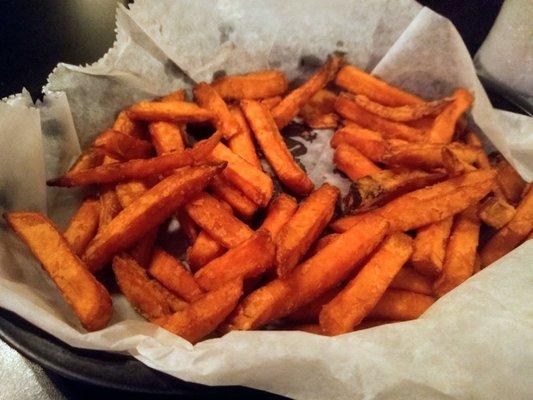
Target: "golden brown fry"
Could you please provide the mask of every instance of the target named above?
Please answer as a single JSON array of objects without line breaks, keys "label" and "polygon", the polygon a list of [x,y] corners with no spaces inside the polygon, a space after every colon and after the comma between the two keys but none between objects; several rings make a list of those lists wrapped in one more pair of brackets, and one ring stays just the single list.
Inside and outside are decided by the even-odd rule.
[{"label": "golden brown fry", "polygon": [[434,284],[434,291],[438,298],[442,296],[462,283],[473,274],[479,237],[480,223],[477,213],[477,207],[471,207],[456,216],[446,250],[445,258],[441,274]]},{"label": "golden brown fry", "polygon": [[271,70],[267,70],[241,75],[226,76],[217,79],[210,84],[218,93],[222,98],[234,100],[249,99],[256,99],[267,98],[281,95],[287,91],[288,84],[284,75],[281,71]]},{"label": "golden brown fry", "polygon": [[417,103],[394,107],[389,107],[373,101],[364,95],[356,95],[353,100],[361,107],[367,111],[386,119],[399,122],[406,122],[416,120],[428,116],[436,115],[439,112],[448,104],[453,100],[449,98],[427,102]]},{"label": "golden brown fry", "polygon": [[362,154],[355,148],[346,144],[340,144],[335,150],[333,159],[336,167],[341,171],[347,175],[350,180],[354,181],[363,177],[380,172],[382,168],[380,168]]},{"label": "golden brown fry", "polygon": [[127,248],[141,238],[150,230],[160,224],[180,207],[204,188],[213,176],[220,172],[224,165],[202,165],[204,166],[183,168],[160,182],[131,204],[112,220],[103,231],[99,232],[86,249],[83,258],[89,269],[93,272],[101,268],[119,251]]},{"label": "golden brown fry", "polygon": [[342,116],[355,122],[365,128],[380,132],[387,139],[391,138],[405,140],[411,142],[418,142],[426,140],[426,137],[420,129],[414,128],[406,124],[399,122],[390,121],[368,112],[361,107],[352,99],[345,94],[341,94],[337,99],[335,106],[336,111]]},{"label": "golden brown fry", "polygon": [[247,197],[236,187],[221,176],[215,176],[209,186],[209,187],[216,197],[230,205],[232,209],[244,219],[249,219],[254,215],[258,208],[258,206]]},{"label": "golden brown fry", "polygon": [[309,195],[309,197],[302,202],[298,209],[280,231],[276,238],[276,266],[278,276],[283,277],[287,275],[299,262],[322,232],[332,218],[336,202],[339,195],[339,189],[332,185],[325,183],[318,189]]},{"label": "golden brown fry", "polygon": [[148,269],[148,273],[168,289],[189,302],[193,302],[202,296],[204,293],[192,275],[181,263],[181,262],[160,248],[155,248],[153,258]]},{"label": "golden brown fry", "polygon": [[187,259],[190,267],[193,273],[215,258],[219,257],[225,253],[226,249],[209,235],[206,231],[200,231],[196,239],[188,250],[187,255]]},{"label": "golden brown fry", "polygon": [[197,105],[189,102],[175,101],[156,102],[142,101],[130,107],[127,111],[129,117],[134,120],[142,120],[152,122],[162,121],[177,122],[199,122],[212,121],[216,120],[216,114]]},{"label": "golden brown fry", "polygon": [[145,135],[145,128],[142,122],[131,120],[126,110],[119,113],[111,129],[115,131],[118,131],[131,136],[138,138],[143,138]]},{"label": "golden brown fry", "polygon": [[259,101],[263,104],[270,110],[275,107],[275,106],[281,102],[282,98],[281,96],[275,96],[273,97],[265,98]]},{"label": "golden brown fry", "polygon": [[447,173],[450,177],[462,175],[462,174],[476,170],[475,167],[462,160],[448,147],[444,147],[441,151],[442,162],[443,166]]},{"label": "golden brown fry", "polygon": [[422,274],[430,276],[438,276],[442,271],[446,248],[454,219],[450,216],[442,220],[422,227],[418,229],[415,240],[415,245],[413,254],[411,258],[411,264],[416,270]]},{"label": "golden brown fry", "polygon": [[101,165],[104,159],[105,155],[102,151],[93,148],[89,148],[89,149],[83,152],[69,169],[67,173],[73,173],[93,168]]},{"label": "golden brown fry", "polygon": [[335,82],[338,86],[355,94],[365,95],[372,100],[383,105],[392,107],[423,103],[424,100],[417,96],[404,91],[389,84],[376,77],[369,74],[351,65],[345,65],[338,73]]},{"label": "golden brown fry", "polygon": [[114,218],[119,214],[122,209],[122,207],[117,195],[113,187],[111,186],[104,186],[101,191],[99,201],[100,199],[100,205],[99,226],[98,230],[99,232],[105,228],[110,222]]},{"label": "golden brown fry", "polygon": [[174,313],[187,307],[187,303],[176,296],[156,281],[150,278],[147,274],[146,270],[137,264],[134,259],[125,254],[120,254],[113,258],[112,266],[116,281],[120,290],[125,296],[135,310],[140,313],[143,317],[151,321]]},{"label": "golden brown fry", "polygon": [[483,222],[489,226],[496,229],[500,229],[512,220],[516,212],[515,208],[506,201],[504,197],[490,196],[484,200],[480,206],[478,215]]},{"label": "golden brown fry", "polygon": [[409,231],[441,220],[462,211],[476,203],[490,192],[494,184],[495,172],[488,170],[478,170],[459,177],[453,178],[426,188],[417,190],[399,197],[380,208],[363,214],[341,218],[331,224],[331,228],[337,232],[343,232],[356,224],[375,218],[383,218],[390,223],[391,230]]},{"label": "golden brown fry", "polygon": [[433,282],[431,278],[423,275],[419,273],[408,265],[403,266],[392,281],[390,285],[391,288],[407,290],[416,293],[428,295],[433,297],[433,290],[432,286]]},{"label": "golden brown fry", "polygon": [[497,176],[496,179],[505,197],[510,204],[516,205],[520,200],[527,183],[522,178],[509,162],[500,156],[496,163],[495,168],[497,172]]},{"label": "golden brown fry", "polygon": [[186,101],[186,95],[185,90],[181,89],[179,89],[164,96],[159,99],[159,101],[165,102],[166,101]]},{"label": "golden brown fry", "polygon": [[153,122],[149,124],[149,130],[152,141],[158,155],[168,154],[174,152],[180,152],[185,150],[185,146],[182,135],[182,131],[183,127],[178,124],[164,121],[157,122]]},{"label": "golden brown fry", "polygon": [[239,106],[231,106],[230,111],[240,128],[239,132],[228,141],[228,145],[231,150],[251,164],[260,169],[262,168],[261,163],[255,149],[252,133],[246,120]]},{"label": "golden brown fry", "polygon": [[208,291],[216,289],[227,282],[239,279],[243,280],[256,277],[262,274],[273,265],[275,253],[275,246],[269,232],[265,230],[259,230],[251,237],[237,246],[229,250],[223,255],[211,261],[195,273],[194,277],[200,286],[204,289]]},{"label": "golden brown fry", "polygon": [[366,157],[373,161],[377,162],[381,161],[389,146],[389,143],[384,139],[380,133],[359,127],[355,123],[337,130],[333,136],[330,143],[332,148],[336,148],[342,144],[346,144],[355,148]]},{"label": "golden brown fry", "polygon": [[335,128],[338,124],[338,116],[335,112],[335,108],[334,107],[337,96],[332,92],[328,90],[322,89],[317,92],[300,110],[300,114],[308,126],[315,129],[322,129]]},{"label": "golden brown fry", "polygon": [[381,319],[401,321],[417,319],[419,317],[435,302],[434,298],[429,296],[398,289],[388,289],[383,296],[370,313],[368,317],[375,319]]},{"label": "golden brown fry", "polygon": [[302,169],[296,162],[289,151],[268,109],[259,102],[251,100],[241,100],[241,107],[248,121],[256,139],[263,152],[264,156],[272,167],[281,182],[292,191],[298,194],[307,194],[311,192],[313,188],[313,183]]},{"label": "golden brown fry", "polygon": [[531,187],[516,209],[516,213],[512,220],[495,234],[484,247],[480,253],[482,267],[485,267],[491,264],[512,250],[525,240],[533,228],[533,190]]},{"label": "golden brown fry", "polygon": [[121,163],[120,162],[104,165],[87,170],[80,171],[75,173],[68,173],[61,177],[47,181],[47,185],[52,186],[65,186],[67,187],[89,185],[95,183],[107,183],[131,180],[145,178],[170,171],[179,168],[194,164],[202,163],[211,153],[221,138],[221,133],[216,133],[208,139],[198,142],[192,149],[188,149],[182,152],[176,152],[148,159],[132,160]]},{"label": "golden brown fry", "polygon": [[281,230],[297,210],[298,204],[294,198],[282,192],[270,205],[266,216],[260,228],[269,231],[273,239],[275,240]]},{"label": "golden brown fry", "polygon": [[108,291],[87,270],[85,266],[73,252],[70,246],[50,220],[41,214],[29,212],[4,213],[4,217],[16,233],[28,247],[57,286],[65,299],[79,318],[81,323],[87,330],[92,331],[104,328],[108,323],[112,313],[112,304]]},{"label": "golden brown fry", "polygon": [[242,294],[242,281],[230,282],[216,290],[208,293],[188,306],[183,310],[177,312],[169,317],[160,318],[156,323],[173,333],[187,340],[192,343],[195,343],[215,330],[227,317],[233,310]]},{"label": "golden brown fry", "polygon": [[285,96],[281,102],[272,109],[272,116],[278,128],[281,129],[285,126],[297,115],[300,110],[309,100],[314,94],[325,87],[329,81],[331,81],[341,66],[343,61],[337,57],[330,57],[326,63],[302,85]]},{"label": "golden brown fry", "polygon": [[376,305],[385,292],[395,276],[409,258],[412,252],[412,238],[402,233],[394,233],[386,238],[369,260],[358,273],[337,296],[322,308],[319,317],[319,321],[322,328],[328,335],[336,335],[352,331],[368,314]]},{"label": "golden brown fry", "polygon": [[147,191],[150,187],[146,181],[136,180],[132,181],[118,183],[115,187],[115,192],[122,207],[125,208],[131,204],[135,200]]},{"label": "golden brown fry", "polygon": [[98,200],[93,198],[89,198],[84,200],[79,208],[70,220],[69,224],[63,235],[66,241],[68,242],[75,254],[80,255],[82,254],[88,244],[96,234],[98,229],[99,223],[100,204]]},{"label": "golden brown fry", "polygon": [[152,155],[153,148],[150,142],[126,134],[118,131],[108,129],[97,137],[92,145],[98,150],[100,150],[104,153],[121,160],[139,159],[148,158]]},{"label": "golden brown fry", "polygon": [[240,127],[238,123],[230,112],[227,105],[214,88],[203,81],[194,87],[193,92],[196,100],[199,105],[207,110],[212,112],[216,117],[215,124],[218,130],[222,132],[225,139],[229,139],[240,132]]},{"label": "golden brown fry", "polygon": [[374,220],[371,224],[361,223],[338,237],[338,238],[291,272],[288,277],[276,279],[253,292],[239,305],[235,314],[230,320],[227,328],[231,330],[247,330],[259,328],[270,321],[287,315],[311,301],[346,279],[360,261],[366,257],[379,243],[383,238],[388,230],[388,224],[383,220]]},{"label": "golden brown fry", "polygon": [[435,143],[449,143],[452,141],[458,119],[470,108],[473,101],[473,97],[467,89],[459,88],[454,91],[452,96],[453,102],[447,105],[444,109],[435,119],[432,127],[428,134],[429,141]]},{"label": "golden brown fry", "polygon": [[214,149],[210,157],[212,161],[218,162],[227,161],[227,166],[221,175],[238,188],[251,200],[258,205],[262,207],[267,205],[273,193],[273,183],[271,178],[261,170],[255,167],[233,152],[227,147],[220,142]]}]

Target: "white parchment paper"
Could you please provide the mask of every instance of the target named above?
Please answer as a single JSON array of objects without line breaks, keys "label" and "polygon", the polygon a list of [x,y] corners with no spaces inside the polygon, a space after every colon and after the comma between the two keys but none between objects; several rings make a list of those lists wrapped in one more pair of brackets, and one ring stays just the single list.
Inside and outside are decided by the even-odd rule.
[{"label": "white parchment paper", "polygon": [[[117,39],[112,49],[97,63],[83,67],[59,64],[49,78],[44,102],[34,105],[26,92],[0,103],[0,145],[4,151],[0,163],[0,205],[3,211],[28,209],[46,211],[62,228],[79,202],[81,191],[45,188],[45,178],[63,172],[93,137],[110,125],[120,109],[141,99],[154,97],[179,88],[190,88],[193,81],[210,80],[215,74],[248,72],[255,69],[281,68],[291,79],[307,75],[332,52],[343,52],[348,60],[428,99],[448,95],[456,86],[464,86],[476,94],[470,121],[489,143],[502,152],[528,181],[533,177],[533,119],[493,109],[478,79],[462,40],[449,21],[409,0],[256,1],[160,1],[138,0],[129,9],[117,9]],[[15,312],[69,344],[81,348],[126,352],[152,367],[186,380],[213,385],[245,385],[296,398],[315,399],[448,399],[452,398],[527,399],[533,395],[533,311],[531,292],[533,285],[533,241],[527,242],[435,303],[419,320],[378,327],[333,338],[298,332],[236,332],[192,346],[186,341],[139,318],[121,295],[113,295],[115,313],[108,328],[98,332],[85,333],[60,295],[22,244],[2,224],[0,235],[0,306]],[[300,158],[316,185],[328,180],[345,189],[348,183],[333,171],[329,141],[332,131],[325,130],[292,139],[308,149]]]}]

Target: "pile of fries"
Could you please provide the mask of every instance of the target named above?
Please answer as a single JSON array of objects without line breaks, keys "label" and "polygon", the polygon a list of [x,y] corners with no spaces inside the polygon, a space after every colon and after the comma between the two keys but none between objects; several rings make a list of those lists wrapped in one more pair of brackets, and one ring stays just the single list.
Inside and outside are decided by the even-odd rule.
[{"label": "pile of fries", "polygon": [[[103,329],[109,322],[113,308],[108,290],[101,282],[102,273],[112,271],[120,291],[143,317],[193,343],[233,330],[268,329],[301,330],[326,335],[336,335],[371,326],[418,318],[434,301],[526,240],[533,229],[533,192],[507,161],[498,155],[488,157],[476,135],[468,129],[465,117],[474,97],[461,87],[446,98],[430,102],[386,83],[333,56],[303,84],[290,92],[284,74],[274,70],[219,78],[210,84],[201,83],[193,88],[194,102],[187,101],[185,92],[177,91],[157,100],[140,102],[121,112],[110,129],[100,134],[65,175],[47,182],[53,186],[89,186],[95,194],[85,199],[63,233],[45,216],[31,212],[12,212],[4,217],[44,267],[87,330]],[[283,137],[287,124],[302,123],[313,129],[337,129],[330,142],[334,152],[333,165],[353,182],[341,206],[339,189],[327,183],[317,188],[288,150]],[[161,238],[168,232],[170,221],[177,221],[189,248],[182,261]],[[274,177],[262,170],[261,157],[270,165]],[[282,189],[275,194],[274,179]]]}]

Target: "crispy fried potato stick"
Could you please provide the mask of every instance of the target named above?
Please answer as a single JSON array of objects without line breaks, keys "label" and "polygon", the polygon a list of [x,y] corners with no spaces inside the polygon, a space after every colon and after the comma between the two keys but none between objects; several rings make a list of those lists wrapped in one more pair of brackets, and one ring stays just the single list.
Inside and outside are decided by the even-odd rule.
[{"label": "crispy fried potato stick", "polygon": [[395,276],[409,258],[412,252],[412,239],[405,234],[397,232],[387,237],[359,272],[336,297],[323,307],[318,319],[322,328],[328,335],[336,335],[349,332],[363,320],[375,306],[388,288]]},{"label": "crispy fried potato stick", "polygon": [[339,235],[338,233],[331,233],[317,240],[309,252],[310,256],[315,254],[336,239]]},{"label": "crispy fried potato stick", "polygon": [[159,101],[165,102],[166,101],[186,101],[186,95],[185,90],[181,89],[179,89],[164,96],[159,99]]},{"label": "crispy fried potato stick", "polygon": [[342,59],[335,57],[330,57],[326,63],[302,85],[285,96],[280,103],[275,106],[272,110],[272,116],[280,130],[285,126],[297,115],[300,110],[309,100],[314,94],[325,87],[330,80],[334,79],[335,75],[343,63]]},{"label": "crispy fried potato stick", "polygon": [[308,126],[315,129],[325,129],[337,127],[339,118],[335,111],[334,107],[337,96],[332,92],[325,89],[321,89],[300,109],[300,114]]},{"label": "crispy fried potato stick", "polygon": [[226,249],[209,235],[208,233],[202,230],[187,252],[187,259],[190,267],[193,272],[197,271],[199,269],[212,260],[219,257],[225,253]]},{"label": "crispy fried potato stick", "polygon": [[352,93],[366,96],[373,101],[383,105],[393,107],[423,103],[424,99],[395,87],[378,78],[367,73],[351,65],[346,65],[338,72],[335,83],[342,88]]},{"label": "crispy fried potato stick", "polygon": [[156,227],[149,231],[138,241],[130,248],[129,253],[134,259],[137,263],[143,267],[148,268],[151,261],[155,243],[157,239],[159,229]]},{"label": "crispy fried potato stick", "polygon": [[462,283],[473,274],[479,237],[480,223],[477,213],[477,207],[471,207],[456,216],[446,250],[445,258],[441,275],[437,279],[434,284],[434,292],[439,298]]},{"label": "crispy fried potato stick", "polygon": [[526,183],[510,163],[502,157],[499,157],[496,163],[495,168],[497,172],[497,176],[496,179],[505,197],[509,203],[515,205],[519,202],[526,187]]},{"label": "crispy fried potato stick", "polygon": [[221,77],[212,82],[211,85],[218,93],[222,98],[232,100],[268,98],[284,94],[287,90],[288,84],[284,75],[281,71],[271,70],[266,70],[242,75],[237,75]]},{"label": "crispy fried potato stick", "polygon": [[152,144],[145,140],[139,139],[133,136],[128,135],[119,131],[115,131],[109,129],[98,136],[94,141],[93,146],[104,153],[121,160],[139,159],[148,158],[151,156],[153,149]]},{"label": "crispy fried potato stick", "polygon": [[332,185],[325,183],[318,189],[309,195],[309,197],[302,202],[298,209],[280,231],[276,238],[276,266],[278,276],[283,277],[287,275],[299,262],[322,232],[332,218],[336,202],[340,193],[338,188]]},{"label": "crispy fried potato stick", "polygon": [[147,101],[142,101],[130,107],[127,111],[128,116],[134,120],[142,120],[150,122],[164,121],[175,122],[196,122],[215,121],[217,117],[215,113],[200,107],[194,103],[178,101],[151,102]]},{"label": "crispy fried potato stick", "polygon": [[111,186],[106,186],[102,188],[99,199],[100,203],[99,226],[98,231],[103,230],[110,222],[114,218],[119,214],[122,209],[122,207],[117,195],[113,187]]},{"label": "crispy fried potato stick", "polygon": [[210,291],[218,288],[227,282],[237,279],[243,280],[256,277],[262,274],[273,265],[275,253],[275,246],[269,232],[265,230],[259,230],[251,237],[237,246],[229,250],[221,256],[212,260],[195,273],[194,277],[200,286],[204,289]]},{"label": "crispy fried potato stick", "polygon": [[383,238],[388,230],[388,223],[383,220],[374,220],[371,224],[361,223],[338,237],[338,238],[291,272],[287,277],[276,279],[253,292],[239,305],[235,314],[230,320],[227,329],[232,330],[246,330],[259,328],[270,321],[283,317],[313,300],[347,278],[361,260],[365,258],[379,243]]},{"label": "crispy fried potato stick", "polygon": [[181,152],[185,150],[185,146],[182,135],[183,126],[182,125],[164,121],[160,121],[158,122],[151,122],[149,125],[149,130],[152,141],[158,155],[161,155],[176,152]]},{"label": "crispy fried potato stick", "polygon": [[415,270],[422,274],[429,276],[438,276],[442,271],[446,249],[453,221],[452,215],[442,220],[422,227],[417,230],[415,241],[414,251],[411,258],[411,263]]},{"label": "crispy fried potato stick", "polygon": [[146,192],[151,186],[145,181],[137,180],[119,183],[115,187],[115,191],[122,208],[125,208],[131,204],[135,200]]},{"label": "crispy fried potato stick", "polygon": [[96,234],[98,229],[99,223],[100,204],[98,200],[94,198],[86,198],[70,220],[69,224],[63,235],[67,242],[68,242],[75,254],[81,255],[90,241],[91,241]]},{"label": "crispy fried potato stick", "polygon": [[473,97],[467,89],[459,88],[454,91],[452,96],[453,102],[447,105],[444,109],[435,119],[432,127],[428,134],[429,141],[435,143],[448,143],[452,141],[458,119],[471,107],[473,101]]},{"label": "crispy fried potato stick", "polygon": [[204,293],[192,275],[181,263],[181,262],[160,248],[155,248],[153,257],[148,270],[148,273],[168,289],[189,302],[193,302],[202,296]]},{"label": "crispy fried potato stick", "polygon": [[228,147],[235,153],[257,168],[262,169],[261,163],[256,152],[251,130],[240,107],[233,105],[235,106],[230,106],[230,112],[239,125],[240,129],[238,133],[228,140]]},{"label": "crispy fried potato stick", "polygon": [[408,265],[405,265],[396,275],[392,281],[390,285],[391,288],[407,290],[416,293],[428,295],[433,297],[433,286],[432,288],[433,280],[429,277],[421,274]]},{"label": "crispy fried potato stick", "polygon": [[132,120],[129,116],[127,110],[122,110],[118,115],[111,129],[115,131],[118,131],[123,133],[140,139],[145,136],[145,128],[142,122]]},{"label": "crispy fried potato stick", "polygon": [[275,96],[273,97],[265,98],[259,101],[263,104],[270,110],[280,103],[282,99],[281,96]]},{"label": "crispy fried potato stick", "polygon": [[191,304],[183,310],[177,312],[171,316],[166,318],[162,318],[157,321],[162,327],[194,344],[215,330],[227,317],[234,309],[242,295],[242,281],[235,281],[228,283],[216,290],[210,292],[205,295]]},{"label": "crispy fried potato stick", "polygon": [[85,266],[72,250],[70,246],[50,220],[39,213],[25,212],[12,212],[3,216],[16,233],[28,247],[57,286],[66,300],[78,317],[81,323],[87,330],[92,331],[104,328],[108,323],[112,313],[112,304],[108,291],[87,270]]},{"label": "crispy fried potato stick", "polygon": [[504,197],[494,196],[490,196],[483,201],[479,208],[479,212],[478,214],[481,220],[487,225],[496,229],[500,229],[512,220],[516,212],[516,209],[506,201]]},{"label": "crispy fried potato stick", "polygon": [[338,169],[348,176],[350,180],[354,181],[363,177],[380,172],[381,169],[357,150],[356,148],[346,144],[340,144],[335,150],[333,159],[334,163]]},{"label": "crispy fried potato stick", "polygon": [[376,162],[380,162],[389,147],[389,143],[384,139],[380,133],[360,127],[354,123],[337,130],[333,136],[330,143],[332,148],[337,148],[339,145],[344,144],[354,147],[366,157],[371,160]]},{"label": "crispy fried potato stick", "polygon": [[296,211],[298,205],[296,200],[292,197],[284,193],[280,193],[277,198],[273,200],[268,209],[267,215],[260,228],[269,231],[273,239],[275,240],[284,226],[290,219]]},{"label": "crispy fried potato stick", "polygon": [[83,258],[89,269],[93,272],[101,268],[119,251],[127,248],[141,238],[149,231],[160,224],[180,207],[204,188],[213,176],[220,172],[224,164],[184,168],[160,182],[131,204],[112,220],[103,231],[99,232],[86,249]]},{"label": "crispy fried potato stick", "polygon": [[403,321],[416,319],[422,315],[435,301],[433,297],[403,290],[395,289],[388,289],[369,315],[371,319]]},{"label": "crispy fried potato stick", "polygon": [[95,149],[91,147],[82,153],[70,168],[69,167],[68,173],[73,173],[85,170],[94,168],[102,164],[104,159],[105,155],[101,150]]},{"label": "crispy fried potato stick", "polygon": [[258,208],[256,204],[247,197],[236,187],[221,176],[215,176],[209,186],[209,187],[216,197],[229,204],[233,210],[243,218],[248,219],[254,215]]},{"label": "crispy fried potato stick", "polygon": [[313,188],[313,183],[302,169],[296,162],[289,151],[268,109],[259,102],[251,100],[241,100],[241,107],[248,121],[256,139],[262,150],[265,157],[274,170],[280,181],[292,191],[298,194],[307,194],[311,192]]}]

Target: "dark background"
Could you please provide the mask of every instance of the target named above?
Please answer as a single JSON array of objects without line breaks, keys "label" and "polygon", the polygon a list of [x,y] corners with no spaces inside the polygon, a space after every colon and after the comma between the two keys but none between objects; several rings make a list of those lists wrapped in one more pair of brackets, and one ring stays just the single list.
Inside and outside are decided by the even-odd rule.
[{"label": "dark background", "polygon": [[[77,64],[91,63],[99,59],[113,43],[115,35],[114,28],[114,17],[117,0],[0,0],[0,98],[19,92],[25,86],[35,99],[41,95],[41,87],[45,85],[47,76],[58,62]],[[503,0],[431,0],[433,1],[418,1],[451,20],[460,32],[471,54],[475,54],[491,28],[502,4]],[[76,382],[69,381],[55,374],[49,372],[49,376],[67,398],[85,399],[103,397],[136,399],[145,398],[156,399],[160,396],[148,396],[125,394],[114,391],[105,390]],[[488,91],[495,106],[506,109],[514,109],[510,104],[495,94]],[[124,0],[117,3],[127,4],[129,1]]]}]

